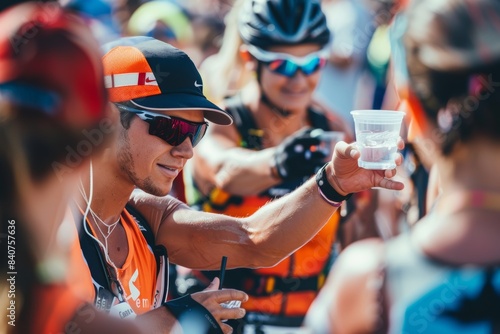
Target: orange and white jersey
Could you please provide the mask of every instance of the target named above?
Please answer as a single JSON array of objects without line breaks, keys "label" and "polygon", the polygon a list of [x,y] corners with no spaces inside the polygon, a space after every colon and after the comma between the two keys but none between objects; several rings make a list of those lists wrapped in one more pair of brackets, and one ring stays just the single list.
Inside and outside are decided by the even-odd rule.
[{"label": "orange and white jersey", "polygon": [[[160,292],[157,286],[157,266],[154,254],[148,244],[134,218],[125,210],[121,214],[121,223],[125,231],[128,242],[129,251],[125,262],[121,268],[117,268],[117,277],[123,289],[123,297],[136,314],[141,314],[159,306],[163,301],[158,299]],[[93,302],[99,307],[98,303],[101,303],[103,288],[92,276],[89,266],[98,266],[102,267],[103,263],[87,263],[90,261],[96,261],[96,259],[86,258],[80,248],[80,243],[78,238],[73,250],[73,259],[70,279],[71,283],[86,300]],[[89,231],[95,236],[95,231],[90,228]],[[116,298],[112,304],[117,304]],[[108,268],[113,268],[110,264]]]}]

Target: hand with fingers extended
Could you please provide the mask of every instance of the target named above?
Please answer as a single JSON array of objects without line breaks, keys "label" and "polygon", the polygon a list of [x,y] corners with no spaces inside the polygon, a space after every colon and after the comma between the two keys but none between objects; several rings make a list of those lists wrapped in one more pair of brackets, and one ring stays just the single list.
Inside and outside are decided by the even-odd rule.
[{"label": "hand with fingers extended", "polygon": [[248,295],[242,291],[231,289],[218,290],[219,279],[215,278],[205,290],[165,303],[165,307],[175,316],[182,328],[182,332],[194,332],[202,334],[227,334],[232,333],[232,327],[222,322],[229,319],[237,319],[242,318],[245,314],[244,308],[227,308],[220,304],[232,301],[237,301],[244,302],[248,300]]},{"label": "hand with fingers extended", "polygon": [[276,148],[274,156],[274,165],[277,174],[281,179],[286,181],[312,175],[324,164],[326,156],[324,152],[317,149],[321,143],[320,138],[310,136],[313,128],[306,128],[295,133],[287,138],[280,144]]},{"label": "hand with fingers extended", "polygon": [[[403,190],[404,184],[390,179],[396,174],[396,169],[388,170],[371,170],[362,168],[358,166],[358,160],[360,157],[360,153],[357,148],[355,143],[349,144],[342,142],[338,142],[335,148],[331,163],[327,166],[326,170],[328,181],[337,191],[341,195],[345,195],[352,193],[377,187],[394,190]],[[401,165],[403,159],[400,153],[395,160],[397,166]],[[402,139],[398,140],[398,150],[404,149],[404,143]]]}]

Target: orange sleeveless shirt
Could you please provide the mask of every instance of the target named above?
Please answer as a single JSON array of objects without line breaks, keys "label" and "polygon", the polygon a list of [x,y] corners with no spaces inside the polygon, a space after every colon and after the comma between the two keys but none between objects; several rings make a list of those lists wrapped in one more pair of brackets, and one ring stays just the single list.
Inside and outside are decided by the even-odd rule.
[{"label": "orange sleeveless shirt", "polygon": [[[154,308],[156,294],[157,268],[155,257],[153,253],[134,219],[125,209],[121,215],[121,223],[125,231],[128,242],[129,252],[125,262],[122,267],[117,269],[117,276],[123,288],[125,298],[136,314],[142,314]],[[78,294],[88,301],[94,303],[98,286],[92,279],[91,273],[83,256],[78,238],[77,238],[72,250],[72,263],[71,274],[69,278],[70,284],[76,288]],[[96,232],[92,230],[93,236]]]}]

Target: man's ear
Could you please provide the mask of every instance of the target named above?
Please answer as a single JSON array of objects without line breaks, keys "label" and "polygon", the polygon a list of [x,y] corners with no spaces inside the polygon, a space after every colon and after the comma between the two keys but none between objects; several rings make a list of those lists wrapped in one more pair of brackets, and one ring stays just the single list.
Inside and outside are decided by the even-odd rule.
[{"label": "man's ear", "polygon": [[248,49],[246,45],[241,45],[239,49],[239,53],[241,58],[243,62],[243,65],[247,71],[255,71],[257,68],[257,63],[256,59],[252,56]]},{"label": "man's ear", "polygon": [[114,130],[116,130],[116,125],[117,127],[120,123],[120,113],[117,107],[114,103],[110,102],[108,102],[107,107],[105,113],[105,118],[107,123],[113,124]]},{"label": "man's ear", "polygon": [[105,117],[110,118],[112,121],[116,121],[119,117],[119,113],[118,109],[113,102],[108,102],[105,112]]}]

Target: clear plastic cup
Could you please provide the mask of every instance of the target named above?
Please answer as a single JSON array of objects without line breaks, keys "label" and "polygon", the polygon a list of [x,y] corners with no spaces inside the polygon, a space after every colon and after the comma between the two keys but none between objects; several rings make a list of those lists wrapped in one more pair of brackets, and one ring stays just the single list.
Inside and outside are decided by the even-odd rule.
[{"label": "clear plastic cup", "polygon": [[397,154],[397,142],[399,137],[403,117],[405,116],[405,112],[386,110],[355,110],[350,112],[354,119],[355,126],[356,142],[362,156],[358,161],[358,166],[367,169],[373,169],[377,170],[392,169],[396,167],[395,161]]}]

